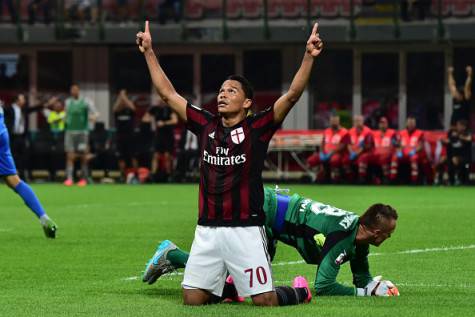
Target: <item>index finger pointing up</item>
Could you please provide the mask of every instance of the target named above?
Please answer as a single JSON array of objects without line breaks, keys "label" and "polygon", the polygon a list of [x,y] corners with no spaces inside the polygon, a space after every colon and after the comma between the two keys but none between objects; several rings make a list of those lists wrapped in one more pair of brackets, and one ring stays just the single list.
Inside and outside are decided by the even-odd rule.
[{"label": "index finger pointing up", "polygon": [[318,30],[318,22],[316,22],[313,27],[312,34],[312,35],[316,35]]},{"label": "index finger pointing up", "polygon": [[150,33],[149,26],[149,21],[147,21],[149,20],[145,21],[145,28],[144,32],[146,33]]}]

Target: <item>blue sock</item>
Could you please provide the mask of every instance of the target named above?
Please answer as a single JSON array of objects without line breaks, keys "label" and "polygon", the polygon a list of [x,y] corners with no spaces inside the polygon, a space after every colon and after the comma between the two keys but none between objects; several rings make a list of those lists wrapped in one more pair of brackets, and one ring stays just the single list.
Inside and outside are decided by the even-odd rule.
[{"label": "blue sock", "polygon": [[14,191],[19,195],[20,195],[24,202],[37,216],[39,218],[45,215],[45,212],[40,202],[30,186],[26,183],[22,181],[20,181],[20,183],[15,187]]}]

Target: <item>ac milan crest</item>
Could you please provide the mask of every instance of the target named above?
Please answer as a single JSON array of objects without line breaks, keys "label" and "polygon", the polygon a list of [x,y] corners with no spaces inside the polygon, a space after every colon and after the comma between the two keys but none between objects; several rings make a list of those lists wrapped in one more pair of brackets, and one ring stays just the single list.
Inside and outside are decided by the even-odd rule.
[{"label": "ac milan crest", "polygon": [[245,136],[242,126],[231,131],[231,139],[235,144],[239,144],[243,142],[245,138]]}]

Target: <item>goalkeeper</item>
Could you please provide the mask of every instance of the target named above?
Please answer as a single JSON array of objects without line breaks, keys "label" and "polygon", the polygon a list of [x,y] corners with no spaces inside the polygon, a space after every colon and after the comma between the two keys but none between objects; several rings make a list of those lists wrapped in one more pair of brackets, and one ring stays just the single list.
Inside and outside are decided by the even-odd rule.
[{"label": "goalkeeper", "polygon": [[[389,205],[379,204],[374,204],[361,216],[315,201],[303,197],[297,194],[290,196],[281,194],[279,189],[265,188],[264,212],[266,213],[266,221],[265,228],[268,240],[268,249],[271,259],[275,256],[277,240],[294,247],[298,251],[307,264],[314,264],[318,266],[314,287],[317,295],[389,296],[399,294],[396,287],[390,281],[383,281],[378,278],[373,279],[369,271],[368,257],[370,245],[378,246],[392,235],[395,229],[398,216],[396,210]],[[152,284],[162,275],[175,269],[185,267],[189,254],[179,249],[170,240],[165,240],[158,247],[154,255],[147,264],[143,277],[143,281]],[[350,261],[354,287],[350,287],[337,283],[336,279],[341,265]]]}]

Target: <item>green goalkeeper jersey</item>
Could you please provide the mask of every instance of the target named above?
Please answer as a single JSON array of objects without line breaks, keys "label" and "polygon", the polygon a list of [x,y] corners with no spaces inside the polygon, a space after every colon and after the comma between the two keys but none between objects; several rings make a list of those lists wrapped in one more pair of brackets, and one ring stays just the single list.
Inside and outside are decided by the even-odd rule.
[{"label": "green goalkeeper jersey", "polygon": [[368,259],[369,245],[356,245],[355,240],[359,223],[359,217],[353,213],[296,195],[288,196],[277,194],[273,189],[265,188],[264,212],[266,213],[266,231],[269,241],[269,250],[272,257],[275,253],[275,244],[280,241],[296,248],[306,263],[319,265],[315,281],[315,288],[318,295],[355,295],[355,288],[342,285],[336,282],[337,275],[342,264],[349,261],[353,275],[353,282],[356,287],[365,287],[372,279],[369,270]]},{"label": "green goalkeeper jersey", "polygon": [[95,109],[91,102],[83,98],[73,99],[75,98],[68,98],[65,102],[65,106],[66,118],[65,116],[66,129],[67,131],[86,132],[89,130],[89,113],[95,113]]}]

